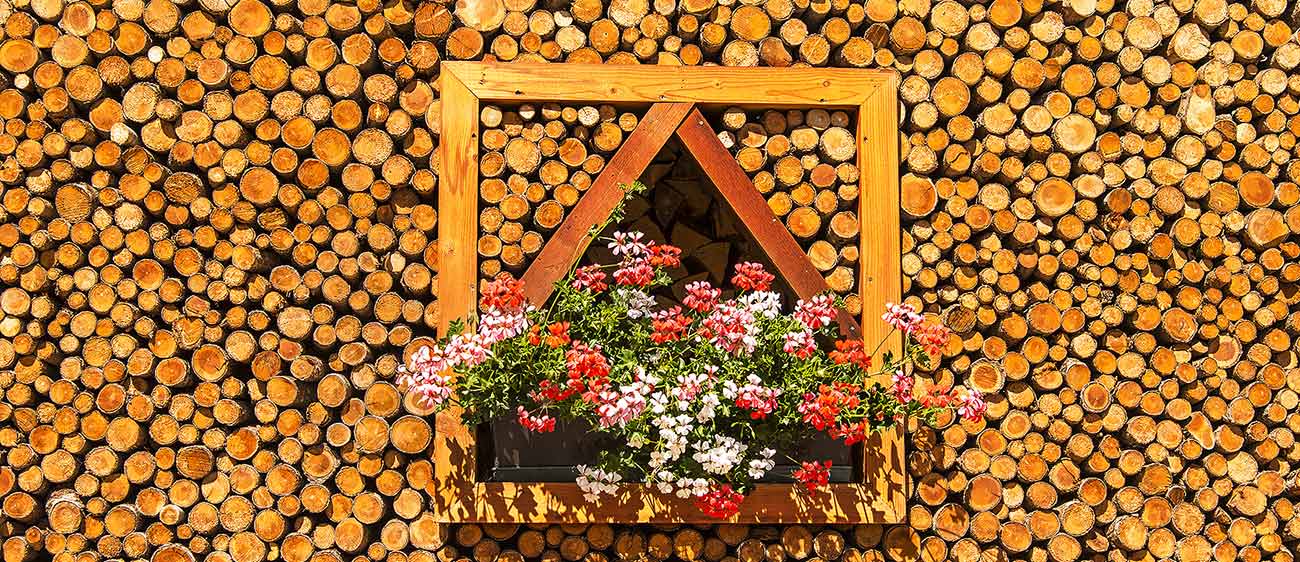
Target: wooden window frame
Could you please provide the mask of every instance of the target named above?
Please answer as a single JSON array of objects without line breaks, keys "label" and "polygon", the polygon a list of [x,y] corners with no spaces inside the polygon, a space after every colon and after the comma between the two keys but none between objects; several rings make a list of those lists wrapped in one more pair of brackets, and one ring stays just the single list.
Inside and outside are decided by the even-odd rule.
[{"label": "wooden window frame", "polygon": [[[890,71],[850,69],[693,67],[455,62],[442,62],[440,74],[441,114],[439,188],[439,334],[444,334],[453,319],[470,317],[475,311],[479,276],[477,254],[480,179],[478,171],[480,102],[516,103],[545,102],[666,106],[687,106],[672,130],[646,133],[662,137],[647,156],[623,156],[633,137],[624,144],[553,236],[576,236],[585,248],[586,227],[608,216],[609,199],[593,195],[601,182],[614,186],[637,178],[645,164],[620,165],[617,158],[650,159],[673,132],[686,144],[690,117],[699,115],[697,107],[741,107],[757,109],[852,109],[857,111],[860,237],[859,288],[863,305],[862,330],[868,342],[878,341],[889,333],[877,318],[886,303],[901,300],[901,221],[899,201],[898,73]],[[556,523],[689,523],[718,522],[701,514],[692,501],[662,494],[643,484],[623,484],[617,494],[589,503],[575,483],[478,482],[474,428],[463,425],[459,408],[452,407],[436,415],[433,494],[437,519],[442,522]],[[874,436],[865,443],[861,482],[831,484],[828,489],[811,495],[795,484],[757,484],[731,521],[741,523],[893,524],[905,521],[907,477],[901,427]],[[582,250],[572,245],[546,261],[557,264],[544,274],[545,267],[530,267],[524,279],[554,279]],[[735,172],[724,164],[706,172],[727,198],[744,192],[727,194],[717,176]],[[800,295],[816,287],[799,288],[779,262],[776,267]],[[551,284],[545,282],[532,298],[546,298]],[[695,135],[710,131],[701,117]],[[757,222],[746,221],[752,233]]]}]

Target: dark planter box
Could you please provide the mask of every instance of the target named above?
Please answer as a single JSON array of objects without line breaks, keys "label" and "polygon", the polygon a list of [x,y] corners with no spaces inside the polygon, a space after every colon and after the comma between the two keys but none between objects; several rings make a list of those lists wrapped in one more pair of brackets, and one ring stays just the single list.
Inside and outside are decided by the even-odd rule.
[{"label": "dark planter box", "polygon": [[[479,445],[492,453],[488,455],[480,454],[480,480],[503,482],[573,482],[577,476],[574,466],[593,463],[601,450],[622,445],[590,432],[588,424],[559,423],[553,433],[533,433],[522,428],[514,418],[508,418],[480,425],[478,429]],[[860,471],[856,459],[861,457],[860,445],[848,447],[825,436],[821,436],[791,450],[779,450],[776,456],[777,464],[760,482],[783,483],[792,482],[791,472],[798,468],[797,464],[789,464],[788,456],[798,460],[832,461],[830,481],[840,483],[854,482]]]}]

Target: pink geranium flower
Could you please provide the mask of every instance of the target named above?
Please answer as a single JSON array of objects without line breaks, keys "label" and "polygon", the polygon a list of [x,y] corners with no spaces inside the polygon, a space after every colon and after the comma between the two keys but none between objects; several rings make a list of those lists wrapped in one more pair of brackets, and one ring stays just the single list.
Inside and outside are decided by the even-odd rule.
[{"label": "pink geranium flower", "polygon": [[793,317],[810,330],[816,330],[828,325],[834,320],[836,313],[833,298],[829,295],[816,295],[810,299],[797,301]]},{"label": "pink geranium flower", "polygon": [[637,260],[615,270],[613,277],[617,284],[627,286],[644,287],[650,285],[654,279],[654,269],[646,262],[641,260]]},{"label": "pink geranium flower", "polygon": [[804,330],[786,333],[783,337],[784,338],[783,351],[796,357],[801,359],[805,359],[812,355],[817,349],[816,341],[811,331]]},{"label": "pink geranium flower", "polygon": [[627,232],[615,231],[612,236],[612,241],[607,245],[615,256],[623,256],[627,259],[639,257],[646,253],[648,248],[646,243],[641,241],[645,234],[637,231]]},{"label": "pink geranium flower", "polygon": [[762,386],[760,378],[751,374],[747,383],[734,389],[734,401],[737,407],[749,411],[751,419],[759,420],[765,418],[777,408],[777,399],[781,393],[780,389]]},{"label": "pink geranium flower", "polygon": [[685,289],[686,295],[682,302],[683,305],[696,312],[709,312],[715,307],[721,294],[721,290],[713,287],[706,281],[696,281],[686,285]]},{"label": "pink geranium flower", "polygon": [[729,302],[717,306],[702,322],[703,331],[706,339],[721,349],[735,355],[752,353],[757,345],[757,337],[758,331],[755,317],[748,307],[737,306]]},{"label": "pink geranium flower", "polygon": [[890,303],[886,305],[887,311],[881,316],[884,321],[900,331],[910,334],[914,328],[922,323],[924,319],[913,306],[906,304],[898,304]]},{"label": "pink geranium flower", "polygon": [[895,372],[892,376],[892,389],[896,399],[900,402],[904,404],[910,403],[913,399],[913,392],[915,381],[911,375],[904,374],[901,370]]},{"label": "pink geranium flower", "polygon": [[594,293],[598,293],[604,291],[608,286],[606,281],[607,277],[606,273],[601,270],[599,266],[591,265],[578,268],[574,273],[574,277],[571,283],[572,287],[577,290],[585,290]]},{"label": "pink geranium flower", "polygon": [[981,393],[976,390],[967,388],[959,388],[954,391],[957,405],[957,413],[964,419],[971,421],[977,421],[983,418],[987,410],[987,404],[983,399]]}]

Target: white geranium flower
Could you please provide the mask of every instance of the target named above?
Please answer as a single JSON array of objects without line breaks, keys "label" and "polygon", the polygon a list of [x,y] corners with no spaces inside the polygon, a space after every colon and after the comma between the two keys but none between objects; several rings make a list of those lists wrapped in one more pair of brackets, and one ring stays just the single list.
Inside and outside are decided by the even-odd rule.
[{"label": "white geranium flower", "polygon": [[695,444],[696,452],[692,455],[692,459],[700,463],[703,469],[707,472],[721,475],[730,472],[735,466],[739,464],[747,448],[745,444],[729,436],[719,435],[710,440],[703,441]]},{"label": "white geranium flower", "polygon": [[648,318],[650,316],[652,307],[657,303],[653,297],[642,291],[635,289],[630,289],[623,287],[615,290],[615,297],[626,305],[628,310],[627,314],[629,318],[634,319]]},{"label": "white geranium flower", "polygon": [[708,393],[699,399],[700,408],[696,415],[696,421],[700,423],[706,423],[712,420],[716,414],[716,408],[720,405],[720,401],[716,393]]},{"label": "white geranium flower", "polygon": [[576,467],[579,475],[575,481],[584,494],[584,498],[590,501],[596,501],[600,496],[614,493],[617,489],[616,484],[623,478],[619,474],[601,469],[589,467],[585,465],[580,465]]},{"label": "white geranium flower", "polygon": [[781,298],[780,294],[772,291],[755,291],[746,294],[740,299],[751,312],[756,316],[760,315],[769,318],[773,318],[777,316],[781,313]]}]

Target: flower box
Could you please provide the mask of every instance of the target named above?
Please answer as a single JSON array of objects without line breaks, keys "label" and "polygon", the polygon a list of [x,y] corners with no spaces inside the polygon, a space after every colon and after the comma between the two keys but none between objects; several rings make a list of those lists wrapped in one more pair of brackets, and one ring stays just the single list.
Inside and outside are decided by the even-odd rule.
[{"label": "flower box", "polygon": [[[478,287],[478,119],[481,102],[582,102],[650,106],[648,112],[557,230],[526,272],[530,302],[545,302],[551,285],[568,271],[590,239],[590,228],[607,218],[623,195],[617,186],[633,182],[667,139],[677,137],[705,167],[709,177],[799,297],[810,297],[826,285],[721,146],[698,111],[737,105],[762,108],[835,108],[856,110],[861,225],[859,287],[864,312],[863,335],[868,342],[883,339],[888,331],[872,319],[888,303],[901,299],[898,155],[898,75],[889,71],[794,68],[788,69],[547,65],[446,62],[441,67],[440,89],[442,106],[439,184],[440,303],[443,334],[454,319],[472,316]],[[717,521],[704,515],[694,503],[637,483],[620,484],[613,495],[591,503],[575,482],[513,482],[489,480],[482,467],[499,466],[493,442],[487,442],[479,428],[466,426],[460,410],[452,407],[437,414],[433,491],[439,519],[449,522],[609,523]],[[897,523],[905,520],[906,477],[901,429],[872,434],[861,447],[850,483],[830,483],[820,494],[809,494],[799,485],[759,482],[730,521],[754,523]]]},{"label": "flower box", "polygon": [[[479,479],[492,482],[574,482],[577,475],[576,465],[593,465],[601,448],[615,446],[612,440],[590,434],[590,424],[574,422],[560,422],[554,432],[546,433],[532,432],[520,426],[516,418],[506,417],[478,427],[478,441],[491,450],[491,454],[480,456]],[[847,447],[823,435],[788,451],[778,451],[777,458],[813,458],[832,461],[829,479],[831,483],[851,483],[860,470],[857,460],[862,454],[859,446]],[[778,464],[758,481],[762,483],[792,483],[796,481],[792,474],[800,466],[787,462]]]}]

